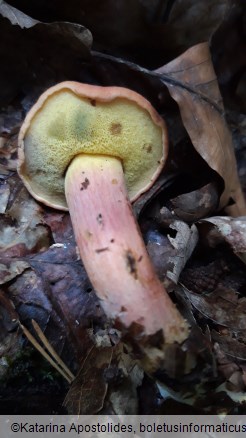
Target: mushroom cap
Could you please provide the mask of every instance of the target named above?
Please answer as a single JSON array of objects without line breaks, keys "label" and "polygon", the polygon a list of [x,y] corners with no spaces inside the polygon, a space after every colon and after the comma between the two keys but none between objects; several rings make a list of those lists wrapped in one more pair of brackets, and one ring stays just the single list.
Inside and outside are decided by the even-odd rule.
[{"label": "mushroom cap", "polygon": [[66,171],[73,158],[80,154],[92,154],[117,157],[121,160],[123,167],[130,201],[134,201],[151,186],[162,170],[167,155],[168,145],[165,123],[152,106],[146,99],[134,91],[120,87],[106,87],[83,84],[75,82],[62,82],[44,92],[29,112],[26,117],[19,134],[19,149],[18,172],[30,193],[38,200],[49,206],[63,210],[68,210],[65,196],[64,185]]}]

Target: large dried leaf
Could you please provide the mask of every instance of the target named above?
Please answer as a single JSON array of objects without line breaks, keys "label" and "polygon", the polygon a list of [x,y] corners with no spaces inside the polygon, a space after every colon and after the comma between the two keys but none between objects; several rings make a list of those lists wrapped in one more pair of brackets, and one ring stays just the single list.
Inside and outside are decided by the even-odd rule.
[{"label": "large dried leaf", "polygon": [[[22,323],[29,328],[32,319],[36,320],[51,343],[64,358],[74,361],[73,367],[93,343],[87,331],[93,323],[97,326],[103,326],[103,315],[85,271],[82,266],[76,250],[70,219],[68,214],[57,213],[43,208],[33,200],[21,184],[16,184],[15,178],[8,178],[11,189],[6,213],[0,216],[2,226],[0,230],[1,241],[0,252],[0,281],[15,305],[18,316]],[[56,244],[51,245],[54,240]]]},{"label": "large dried leaf", "polygon": [[94,344],[87,330],[93,326],[104,326],[104,317],[97,299],[94,294],[85,271],[78,260],[76,252],[70,245],[62,244],[52,247],[47,251],[27,258],[30,268],[24,272],[11,284],[7,286],[8,293],[13,301],[20,319],[23,324],[30,327],[32,318],[38,323],[51,344],[64,359],[72,360],[75,355],[77,361],[85,355],[89,347]]},{"label": "large dried leaf", "polygon": [[[246,211],[245,201],[242,193],[238,177],[231,136],[226,123],[223,112],[223,106],[207,43],[203,43],[189,49],[182,55],[156,71],[162,75],[172,97],[178,103],[184,125],[195,148],[212,169],[214,169],[223,179],[225,186],[220,203],[221,207],[226,206],[231,199],[235,204],[227,208],[233,216],[243,215]],[[168,85],[168,78],[170,82]]]}]

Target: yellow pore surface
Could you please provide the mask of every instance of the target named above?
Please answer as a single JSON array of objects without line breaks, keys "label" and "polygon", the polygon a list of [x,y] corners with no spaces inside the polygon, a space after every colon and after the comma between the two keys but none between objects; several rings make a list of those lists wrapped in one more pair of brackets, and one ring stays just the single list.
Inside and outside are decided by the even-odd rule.
[{"label": "yellow pore surface", "polygon": [[163,159],[162,132],[161,128],[154,124],[148,112],[140,107],[136,103],[120,97],[109,102],[102,102],[79,97],[69,90],[61,90],[49,97],[34,117],[24,139],[25,161],[23,176],[32,190],[33,194],[43,198],[49,204],[53,203],[62,209],[67,207],[64,192],[64,180],[66,170],[73,158],[79,154],[97,154],[117,157],[121,160],[125,174],[126,183],[130,199],[134,198],[148,186]]}]

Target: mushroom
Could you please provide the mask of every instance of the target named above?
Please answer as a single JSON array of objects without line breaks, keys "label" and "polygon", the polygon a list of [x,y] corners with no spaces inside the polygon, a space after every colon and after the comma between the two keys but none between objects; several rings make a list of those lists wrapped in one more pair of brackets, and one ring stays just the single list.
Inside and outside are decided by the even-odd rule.
[{"label": "mushroom", "polygon": [[167,154],[167,134],[164,122],[151,105],[145,98],[129,89],[118,87],[104,87],[72,82],[63,82],[45,91],[27,115],[19,133],[19,151],[18,172],[29,192],[39,201],[56,209],[69,210],[77,243],[81,257],[91,282],[106,314],[122,332],[141,357],[147,368],[156,367],[164,358],[164,345],[183,342],[188,336],[188,325],[176,308],[154,271],[129,202],[134,201],[144,192],[150,188],[162,170]]}]

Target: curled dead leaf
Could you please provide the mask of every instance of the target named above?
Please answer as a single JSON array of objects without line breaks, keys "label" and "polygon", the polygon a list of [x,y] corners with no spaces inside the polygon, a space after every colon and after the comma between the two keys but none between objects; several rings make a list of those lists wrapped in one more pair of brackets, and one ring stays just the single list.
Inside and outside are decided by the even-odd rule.
[{"label": "curled dead leaf", "polygon": [[73,38],[78,39],[81,44],[86,48],[90,50],[92,43],[92,35],[90,31],[83,26],[75,23],[61,22],[46,23],[42,23],[34,19],[2,0],[0,4],[0,13],[3,17],[8,19],[13,25],[17,25],[23,29],[28,29],[36,26],[41,28],[46,26],[46,31],[52,34],[52,33],[63,36],[67,38]]},{"label": "curled dead leaf", "polygon": [[186,222],[194,222],[209,215],[209,213],[214,212],[218,205],[218,190],[214,183],[210,183],[198,189],[188,193],[184,193],[170,200],[168,204],[172,212],[180,219]]},{"label": "curled dead leaf", "polygon": [[161,75],[164,82],[167,86],[172,97],[178,103],[184,125],[195,148],[212,169],[213,169],[223,178],[224,184],[224,191],[220,200],[220,207],[224,207],[228,205],[229,201],[233,201],[228,210],[233,216],[239,216],[245,214],[246,207],[237,172],[236,163],[233,147],[231,134],[226,124],[223,105],[211,59],[208,43],[201,43],[189,49],[180,56],[157,70],[155,71]]},{"label": "curled dead leaf", "polygon": [[[182,221],[174,220],[169,225],[170,234],[166,229],[167,237],[156,230],[149,230],[146,235],[145,239],[147,244],[147,249],[157,273],[161,280],[164,281],[166,277],[177,284],[180,275],[187,261],[190,257],[198,241],[198,232],[195,224],[190,227]],[[175,237],[171,237],[173,233],[175,233]]]},{"label": "curled dead leaf", "polygon": [[172,263],[173,267],[167,271],[167,277],[176,283],[178,282],[178,278],[184,267],[187,261],[190,257],[198,241],[198,233],[197,229],[195,225],[189,226],[183,222],[179,221],[174,221],[169,227],[177,232],[175,237],[167,236],[176,253],[173,257],[170,258],[170,262]]}]

